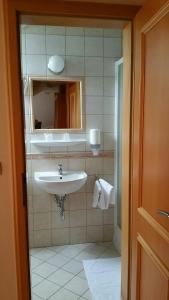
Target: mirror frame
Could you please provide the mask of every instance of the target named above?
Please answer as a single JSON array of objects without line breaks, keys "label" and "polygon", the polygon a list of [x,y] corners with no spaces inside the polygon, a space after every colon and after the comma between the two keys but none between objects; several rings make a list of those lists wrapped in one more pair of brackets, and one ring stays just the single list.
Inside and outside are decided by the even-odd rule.
[{"label": "mirror frame", "polygon": [[[30,118],[31,122],[30,129],[31,133],[62,133],[71,132],[80,133],[84,131],[85,131],[85,126],[84,109],[84,98],[82,94],[83,79],[82,78],[60,77],[59,78],[50,76],[45,77],[43,76],[27,76],[28,92],[30,104]],[[57,81],[57,82],[61,81],[70,82],[79,82],[80,84],[80,108],[81,114],[80,112],[81,123],[81,127],[79,128],[63,128],[59,129],[55,128],[49,129],[35,129],[34,126],[34,119],[33,100],[33,80],[46,81]]]}]

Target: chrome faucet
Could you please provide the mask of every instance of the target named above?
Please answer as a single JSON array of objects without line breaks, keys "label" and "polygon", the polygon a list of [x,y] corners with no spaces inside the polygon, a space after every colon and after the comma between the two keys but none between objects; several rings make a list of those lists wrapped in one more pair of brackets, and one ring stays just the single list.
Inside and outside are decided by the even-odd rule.
[{"label": "chrome faucet", "polygon": [[63,173],[62,164],[58,164],[58,171],[60,176],[62,176]]}]

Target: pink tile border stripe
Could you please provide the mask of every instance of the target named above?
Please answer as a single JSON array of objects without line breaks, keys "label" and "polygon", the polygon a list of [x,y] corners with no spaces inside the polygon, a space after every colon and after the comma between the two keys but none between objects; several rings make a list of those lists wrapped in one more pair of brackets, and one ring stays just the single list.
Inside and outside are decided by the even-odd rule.
[{"label": "pink tile border stripe", "polygon": [[114,151],[100,151],[99,155],[97,156],[93,156],[92,152],[77,152],[59,153],[54,153],[30,154],[26,154],[26,159],[30,160],[35,159],[54,159],[61,158],[59,159],[83,158],[101,158],[99,157],[108,158],[113,158],[114,156]]}]

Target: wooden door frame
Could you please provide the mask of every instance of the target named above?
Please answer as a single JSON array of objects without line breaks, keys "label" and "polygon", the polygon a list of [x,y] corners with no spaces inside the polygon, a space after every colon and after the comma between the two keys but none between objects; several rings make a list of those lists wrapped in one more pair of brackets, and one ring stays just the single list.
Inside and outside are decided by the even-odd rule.
[{"label": "wooden door frame", "polygon": [[[12,187],[13,191],[11,195],[12,209],[14,217],[15,256],[16,266],[17,290],[16,295],[13,295],[13,299],[22,300],[30,300],[30,294],[29,270],[28,247],[28,243],[27,214],[25,190],[23,183],[25,179],[23,175],[26,171],[25,166],[23,120],[20,64],[18,18],[19,14],[28,15],[34,15],[32,14],[54,16],[53,12],[57,12],[56,15],[62,18],[92,18],[96,19],[102,22],[111,20],[122,20],[117,22],[123,27],[126,20],[131,22],[140,8],[136,6],[105,4],[83,3],[60,1],[55,2],[52,0],[40,0],[40,4],[38,0],[2,0],[1,2],[4,30],[4,42],[2,46],[5,54],[5,60],[4,64],[5,68],[5,82],[8,83],[4,88],[4,96],[8,106],[9,128],[8,136],[10,143],[10,159],[12,163],[10,170],[10,175],[12,179]],[[123,295],[123,299],[127,300],[128,296],[128,277],[129,255],[129,223],[130,219],[129,212],[129,179],[125,182],[127,193],[125,210],[123,208],[122,216],[125,212],[125,228],[128,228],[124,233],[123,237],[126,244],[125,250],[122,254],[124,259],[127,263],[122,280],[124,280],[124,286],[122,283]],[[128,111],[129,113],[131,102],[131,82],[126,82],[127,94]],[[126,41],[131,39],[131,27],[126,32]],[[128,161],[125,173],[129,175],[129,160]],[[131,72],[131,65],[127,64],[125,70]],[[126,140],[126,145],[130,146],[130,135]],[[130,130],[130,120],[128,116],[128,130]],[[4,71],[1,68],[0,70],[2,76]]]}]

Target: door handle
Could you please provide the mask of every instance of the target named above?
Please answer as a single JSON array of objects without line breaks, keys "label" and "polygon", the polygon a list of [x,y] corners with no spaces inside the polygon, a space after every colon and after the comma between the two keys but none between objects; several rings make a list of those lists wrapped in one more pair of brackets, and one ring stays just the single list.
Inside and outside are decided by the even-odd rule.
[{"label": "door handle", "polygon": [[158,209],[158,213],[169,218],[169,212],[166,212],[168,211]]}]

